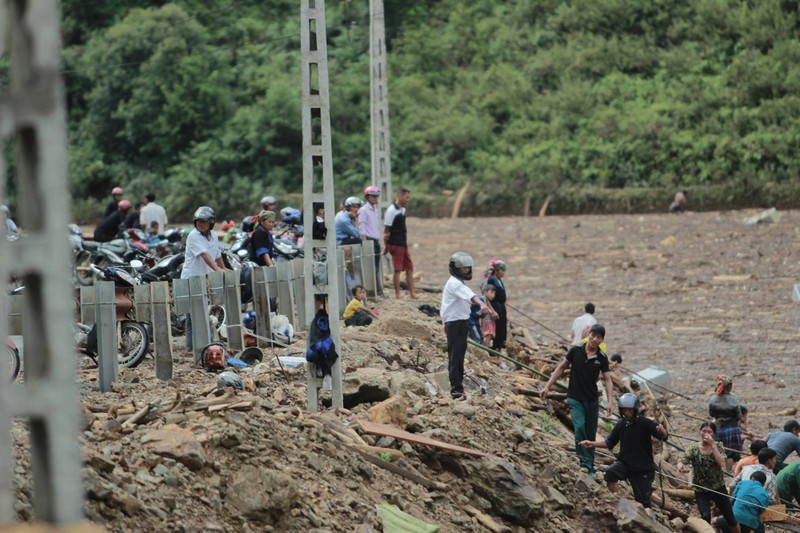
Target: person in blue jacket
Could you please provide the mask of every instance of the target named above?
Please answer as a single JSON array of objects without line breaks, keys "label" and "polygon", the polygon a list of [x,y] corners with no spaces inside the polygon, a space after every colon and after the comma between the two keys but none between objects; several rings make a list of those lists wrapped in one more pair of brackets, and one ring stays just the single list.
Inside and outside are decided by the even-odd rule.
[{"label": "person in blue jacket", "polygon": [[[761,533],[765,532],[764,525],[760,520],[760,515],[765,511],[769,504],[769,495],[763,486],[766,481],[766,476],[764,472],[757,471],[752,474],[750,480],[741,481],[737,484],[731,497],[734,516],[738,522],[741,533]],[[730,527],[724,517],[720,516],[716,522],[716,526],[722,533],[735,532],[735,528]]]},{"label": "person in blue jacket", "polygon": [[361,236],[355,222],[357,218],[359,208],[364,204],[358,197],[348,197],[344,203],[344,209],[336,215],[334,224],[335,228],[337,246],[344,245],[361,243]]}]

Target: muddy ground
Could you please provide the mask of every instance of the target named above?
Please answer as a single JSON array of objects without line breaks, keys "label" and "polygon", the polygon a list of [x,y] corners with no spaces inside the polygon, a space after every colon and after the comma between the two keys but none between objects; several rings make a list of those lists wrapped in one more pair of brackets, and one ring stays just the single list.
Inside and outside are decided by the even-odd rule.
[{"label": "muddy ground", "polygon": [[[778,224],[747,226],[742,221],[759,210],[653,215],[598,215],[561,217],[436,220],[409,219],[409,232],[417,269],[424,271],[426,284],[440,285],[445,281],[448,256],[459,249],[471,253],[482,269],[491,257],[503,258],[509,266],[506,278],[510,304],[559,334],[568,336],[573,319],[582,313],[584,302],[595,302],[598,321],[606,326],[609,352],[623,354],[625,367],[637,372],[653,365],[670,371],[674,389],[692,397],[692,401],[675,396],[671,402],[677,410],[704,417],[707,399],[717,374],[724,373],[734,377],[734,392],[751,410],[750,427],[758,435],[783,425],[787,416],[772,416],[773,412],[800,406],[798,398],[798,355],[800,303],[792,302],[793,284],[800,283],[800,211],[784,211]],[[511,309],[509,318],[527,326],[547,340],[558,336]],[[681,434],[695,437],[698,420],[676,414],[673,420]]]},{"label": "muddy ground", "polygon": [[[323,410],[323,419],[305,410],[306,382],[303,369],[282,372],[271,363],[284,349],[266,349],[265,364],[242,372],[247,389],[212,409],[206,406],[216,377],[193,366],[175,338],[175,378],[165,383],[155,379],[152,359],[122,373],[111,394],[96,391],[96,371],[84,357],[79,374],[84,423],[80,443],[83,454],[87,518],[110,531],[386,531],[376,507],[389,502],[446,532],[515,531],[662,531],[682,529],[664,515],[660,525],[624,506],[600,484],[578,473],[569,431],[556,420],[565,410],[552,402],[548,408],[527,393],[542,386],[531,375],[471,347],[467,357],[469,401],[456,404],[435,391],[435,374],[447,369],[440,323],[415,310],[421,302],[439,306],[440,294],[421,291],[419,301],[385,299],[378,303],[382,317],[370,328],[343,328],[341,349],[347,410]],[[564,352],[557,343],[588,300],[597,304],[597,318],[607,327],[609,351],[623,354],[625,367],[638,371],[654,364],[671,372],[672,388],[692,399],[671,395],[663,400],[674,434],[694,437],[716,375],[722,372],[734,376],[734,391],[752,410],[750,429],[761,436],[787,419],[775,412],[798,407],[794,342],[798,339],[797,306],[790,297],[798,264],[798,212],[785,212],[780,224],[745,227],[742,219],[756,211],[668,215],[435,220],[414,219],[411,205],[409,227],[412,254],[425,286],[437,289],[446,281],[449,254],[460,249],[471,253],[481,266],[492,256],[506,260],[511,321],[530,330],[542,346],[520,347],[523,336],[514,335],[509,350],[547,371]],[[414,433],[491,454],[481,459],[359,431],[357,422],[376,417],[369,409],[386,397],[399,404],[393,423]],[[17,499],[14,507],[21,522],[34,519],[27,426],[17,422],[14,429]],[[350,428],[356,438],[405,456],[397,465],[419,476],[414,482],[369,461],[330,428]],[[697,514],[692,501],[671,501],[671,513]],[[478,379],[487,385],[487,394],[478,394]],[[293,348],[303,349],[302,337]]]}]

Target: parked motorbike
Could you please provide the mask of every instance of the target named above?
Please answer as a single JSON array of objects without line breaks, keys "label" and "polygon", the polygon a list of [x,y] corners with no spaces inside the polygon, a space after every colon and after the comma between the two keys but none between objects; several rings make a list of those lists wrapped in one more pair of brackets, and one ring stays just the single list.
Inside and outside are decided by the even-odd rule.
[{"label": "parked motorbike", "polygon": [[7,338],[4,345],[5,358],[7,362],[8,368],[7,374],[9,377],[9,381],[13,382],[17,377],[20,371],[21,365],[21,361],[19,351],[17,347],[11,339]]}]

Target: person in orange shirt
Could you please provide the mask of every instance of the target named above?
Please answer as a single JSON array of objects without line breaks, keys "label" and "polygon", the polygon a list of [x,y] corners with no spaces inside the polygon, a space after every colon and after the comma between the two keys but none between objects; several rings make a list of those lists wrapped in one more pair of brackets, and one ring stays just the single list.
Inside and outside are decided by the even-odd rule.
[{"label": "person in orange shirt", "polygon": [[759,464],[758,457],[759,451],[767,447],[767,441],[756,439],[751,442],[750,449],[751,455],[740,459],[737,463],[734,470],[734,476],[739,474],[745,466]]}]

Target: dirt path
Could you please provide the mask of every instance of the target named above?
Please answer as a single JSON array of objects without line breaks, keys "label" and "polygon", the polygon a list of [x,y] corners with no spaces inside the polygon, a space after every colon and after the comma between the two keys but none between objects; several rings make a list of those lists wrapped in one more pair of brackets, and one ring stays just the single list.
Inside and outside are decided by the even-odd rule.
[{"label": "dirt path", "polygon": [[[797,318],[800,306],[791,299],[793,284],[800,282],[797,270],[800,259],[800,211],[784,212],[780,224],[745,227],[742,220],[758,210],[728,212],[688,213],[681,215],[637,215],[439,220],[409,219],[409,232],[417,269],[424,271],[426,284],[441,284],[446,280],[448,255],[460,249],[471,253],[482,269],[490,257],[503,258],[509,265],[506,279],[510,294],[509,303],[559,333],[567,335],[574,317],[581,314],[584,302],[595,302],[597,319],[607,327],[609,351],[623,354],[625,366],[638,372],[652,364],[671,371],[673,388],[695,399],[691,401],[675,397],[671,403],[677,410],[705,417],[706,399],[719,372],[734,377],[734,393],[751,409],[750,428],[761,436],[789,418],[770,414],[800,405],[798,398],[798,366],[795,361],[800,334]],[[697,421],[686,416],[675,416],[676,432],[694,437]],[[555,336],[512,310],[510,318],[528,326],[545,338]],[[476,290],[480,282],[477,273],[471,285]]]}]

